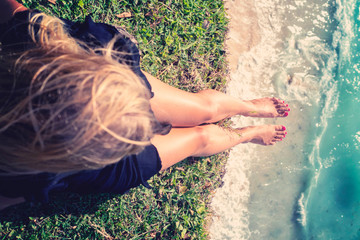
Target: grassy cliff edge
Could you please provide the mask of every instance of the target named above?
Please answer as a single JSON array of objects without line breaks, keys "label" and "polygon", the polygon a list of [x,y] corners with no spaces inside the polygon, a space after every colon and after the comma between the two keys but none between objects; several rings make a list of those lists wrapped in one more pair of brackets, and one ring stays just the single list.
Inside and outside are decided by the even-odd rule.
[{"label": "grassy cliff edge", "polygon": [[[0,216],[0,239],[200,239],[207,239],[206,220],[210,212],[208,205],[211,194],[220,185],[227,154],[223,153],[206,158],[191,158],[159,174],[149,181],[152,189],[138,187],[121,196],[109,194],[82,196],[71,194],[53,196],[52,203],[45,205],[36,205],[24,204],[7,209]],[[222,0],[184,0],[180,1],[176,0],[127,0],[123,1],[111,0],[74,0],[40,1],[31,0],[23,2],[26,7],[40,10],[48,14],[81,22],[89,13],[94,21],[107,23],[123,27],[137,39],[142,55],[142,69],[154,75],[170,85],[189,91],[196,91],[206,88],[223,90],[226,80],[226,64],[224,46],[225,35],[228,21],[225,14],[224,4]]]}]

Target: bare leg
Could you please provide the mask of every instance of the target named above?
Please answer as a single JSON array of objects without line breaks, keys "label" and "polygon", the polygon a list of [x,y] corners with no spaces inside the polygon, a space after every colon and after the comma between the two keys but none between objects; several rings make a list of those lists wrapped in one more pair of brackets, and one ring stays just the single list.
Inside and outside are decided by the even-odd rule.
[{"label": "bare leg", "polygon": [[162,170],[163,170],[190,156],[209,156],[223,151],[241,143],[246,143],[250,142],[263,145],[273,145],[286,136],[285,127],[278,125],[272,125],[254,126],[231,130],[227,130],[213,124],[209,124],[190,128],[175,128],[167,135],[157,135],[152,140],[152,144],[154,144],[158,151],[162,162]]},{"label": "bare leg", "polygon": [[287,117],[289,109],[287,104],[275,98],[265,98],[247,101],[240,100],[215,90],[206,90],[195,93],[186,92],[168,85],[153,77],[149,74],[145,73],[153,89],[154,95],[150,102],[155,115],[158,120],[171,123],[174,126],[196,126],[205,123],[212,123],[239,114],[244,116],[257,117]]}]

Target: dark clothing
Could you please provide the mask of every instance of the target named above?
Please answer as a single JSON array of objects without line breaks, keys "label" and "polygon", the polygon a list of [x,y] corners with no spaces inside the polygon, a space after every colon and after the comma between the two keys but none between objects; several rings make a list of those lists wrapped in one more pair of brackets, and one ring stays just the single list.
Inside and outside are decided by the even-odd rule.
[{"label": "dark clothing", "polygon": [[131,155],[126,157],[115,163],[98,170],[86,170],[82,171],[57,174],[51,173],[43,173],[32,175],[10,176],[0,176],[0,195],[12,198],[19,197],[23,197],[28,201],[36,201],[47,202],[51,192],[57,192],[68,191],[82,194],[95,193],[114,193],[123,194],[131,188],[138,186],[142,184],[146,187],[151,188],[146,181],[158,172],[161,168],[161,162],[156,149],[152,144],[138,155]]},{"label": "dark clothing", "polygon": [[[28,201],[48,201],[49,195],[52,192],[70,191],[82,194],[91,193],[116,193],[123,194],[128,190],[141,184],[149,188],[147,181],[161,169],[161,161],[155,146],[151,145],[146,147],[144,151],[139,154],[127,156],[116,163],[97,170],[88,170],[56,174],[54,173],[44,173],[28,175],[10,176],[5,176],[0,174],[0,195],[8,197],[23,197]],[[101,23],[94,23],[90,17],[87,17],[85,22],[81,23],[64,20],[65,26],[71,36],[84,42],[90,47],[96,49],[107,45],[116,36],[116,41],[114,47],[117,52],[115,58],[122,63],[129,65],[132,70],[142,79],[151,92],[151,87],[145,76],[140,69],[140,55],[137,46],[126,36],[120,33],[115,27]],[[18,51],[20,46],[24,50],[32,46],[32,41],[28,33],[28,26],[29,20],[34,13],[40,13],[37,11],[27,11],[17,13],[8,23],[0,24],[0,40],[2,48],[13,48]]]}]

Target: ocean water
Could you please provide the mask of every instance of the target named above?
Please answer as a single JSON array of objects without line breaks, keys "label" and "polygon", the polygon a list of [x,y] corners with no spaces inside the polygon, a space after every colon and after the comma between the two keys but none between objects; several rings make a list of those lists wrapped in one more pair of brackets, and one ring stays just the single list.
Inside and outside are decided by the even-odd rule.
[{"label": "ocean water", "polygon": [[360,239],[360,40],[360,0],[248,0],[245,4],[254,4],[251,8],[254,13],[249,18],[256,19],[258,31],[261,37],[259,42],[238,56],[238,63],[236,69],[232,71],[227,89],[228,94],[244,99],[251,99],[266,96],[277,96],[287,101],[292,109],[288,118],[282,119],[255,119],[243,117],[233,117],[234,127],[265,124],[284,124],[287,128],[288,134],[285,140],[272,147],[266,147],[249,144],[240,145],[232,150],[226,168],[223,187],[216,191],[211,204],[213,212],[212,223],[209,230],[211,239],[321,239],[325,240],[338,239]]}]

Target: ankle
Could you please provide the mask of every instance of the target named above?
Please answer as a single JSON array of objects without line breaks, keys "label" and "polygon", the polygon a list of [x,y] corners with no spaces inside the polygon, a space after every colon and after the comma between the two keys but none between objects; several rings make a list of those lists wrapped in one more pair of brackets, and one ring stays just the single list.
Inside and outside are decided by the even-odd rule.
[{"label": "ankle", "polygon": [[248,126],[246,127],[240,128],[235,131],[238,136],[241,143],[247,143],[254,139],[254,131],[256,127],[254,126]]},{"label": "ankle", "polygon": [[249,115],[254,114],[256,106],[255,108],[255,106],[251,100],[240,100],[240,105],[241,107],[239,109],[239,113],[237,114],[244,116],[251,116]]}]

